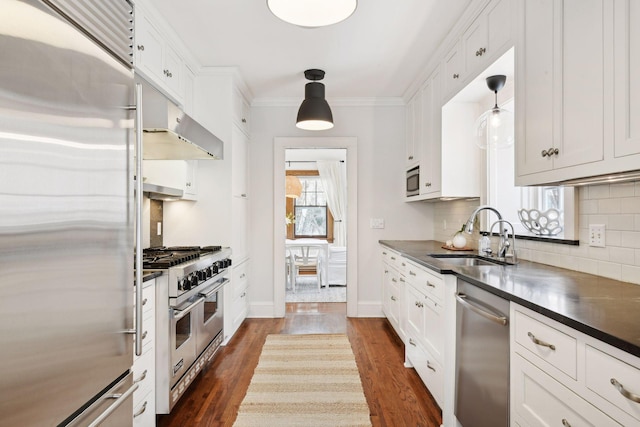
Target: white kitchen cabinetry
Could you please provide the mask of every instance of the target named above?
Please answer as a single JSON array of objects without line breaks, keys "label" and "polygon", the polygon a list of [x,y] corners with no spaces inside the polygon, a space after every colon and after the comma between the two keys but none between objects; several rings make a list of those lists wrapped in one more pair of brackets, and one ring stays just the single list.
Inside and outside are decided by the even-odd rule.
[{"label": "white kitchen cabinetry", "polygon": [[427,195],[441,192],[441,175],[442,171],[441,152],[441,120],[442,116],[441,109],[441,75],[439,69],[435,69],[437,70],[429,77],[421,88],[422,114],[422,138],[421,147],[422,155],[420,159],[420,195]]},{"label": "white kitchen cabinetry", "polygon": [[250,107],[248,102],[240,90],[236,88],[234,91],[233,100],[233,105],[234,121],[239,128],[248,136],[250,128]]},{"label": "white kitchen cabinetry", "polygon": [[463,68],[464,67],[463,63],[461,50],[459,41],[456,41],[444,57],[442,62],[443,78],[442,86],[443,90],[443,98],[449,98],[459,91],[462,87],[463,80],[465,76]]},{"label": "white kitchen cabinetry", "polygon": [[640,394],[640,359],[533,311],[511,303],[511,419],[517,421],[520,426],[601,426],[640,425],[640,403],[634,401],[632,396]]},{"label": "white kitchen cabinetry", "polygon": [[235,333],[247,316],[249,307],[248,300],[248,289],[249,285],[248,272],[249,262],[247,261],[232,267],[232,274],[231,281],[225,286],[224,295],[224,343],[226,344]]},{"label": "white kitchen cabinetry", "polygon": [[442,276],[428,271],[414,263],[408,261],[405,271],[407,279],[403,310],[406,314],[406,365],[414,367],[441,408],[444,406],[444,392],[445,372],[443,367],[444,343],[444,306],[442,300],[444,296],[444,280]]},{"label": "white kitchen cabinetry", "polygon": [[184,104],[183,72],[184,62],[179,54],[165,38],[162,33],[147,14],[136,4],[135,17],[135,34],[134,61],[136,72],[141,74],[151,81],[160,89],[180,104]]},{"label": "white kitchen cabinetry", "polygon": [[[155,279],[143,282],[143,322],[142,326],[143,334],[143,344],[142,355],[138,356],[134,354],[132,370],[134,383],[138,383],[139,387],[133,394],[133,423],[134,427],[147,427],[155,425],[155,313]],[[135,306],[134,308],[134,322],[135,320]]]},{"label": "white kitchen cabinetry", "polygon": [[638,169],[640,158],[640,125],[632,118],[640,112],[639,56],[640,33],[634,24],[640,16],[640,11],[636,2],[624,0],[550,0],[530,1],[518,0],[518,33],[516,63],[516,185],[540,185]]},{"label": "white kitchen cabinetry", "polygon": [[197,200],[197,178],[198,160],[145,160],[143,163],[143,178],[145,183],[153,184],[173,188],[182,189],[184,192],[182,199],[187,200]]},{"label": "white kitchen cabinetry", "polygon": [[381,250],[383,272],[382,283],[383,312],[402,341],[405,342],[405,325],[406,317],[403,312],[404,287],[406,283],[404,275],[401,271],[403,268],[400,254],[383,246]]},{"label": "white kitchen cabinetry", "polygon": [[184,64],[184,112],[188,115],[192,117],[194,116],[195,92],[195,74],[188,65]]},{"label": "white kitchen cabinetry", "polygon": [[640,121],[636,118],[640,117],[640,25],[640,4],[635,0],[616,0],[614,4],[614,39],[615,103],[614,107],[615,129],[615,157],[619,158],[640,153]]},{"label": "white kitchen cabinetry", "polygon": [[406,132],[405,157],[407,169],[413,168],[419,163],[420,157],[420,148],[422,140],[422,103],[421,94],[419,91],[411,98],[406,107]]}]

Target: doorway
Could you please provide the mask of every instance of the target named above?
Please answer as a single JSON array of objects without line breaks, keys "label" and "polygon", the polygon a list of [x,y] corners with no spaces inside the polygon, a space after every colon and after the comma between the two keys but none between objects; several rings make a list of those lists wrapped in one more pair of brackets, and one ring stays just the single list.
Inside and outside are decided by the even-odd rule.
[{"label": "doorway", "polygon": [[[287,211],[285,202],[285,180],[287,168],[291,171],[295,160],[299,160],[295,170],[304,170],[302,163],[303,159],[287,157],[287,153],[301,155],[306,151],[311,155],[317,156],[331,152],[342,153],[347,184],[346,197],[346,204],[348,208],[343,222],[345,230],[344,246],[349,248],[346,252],[346,306],[347,317],[357,317],[357,170],[357,139],[352,137],[319,138],[315,137],[307,138],[284,137],[274,139],[274,209],[274,267],[274,290],[275,316],[284,317],[286,309],[287,272],[286,253],[286,242],[287,232],[291,233],[291,224],[287,225]],[[305,237],[304,233],[319,233],[323,232],[308,227],[304,229],[300,223],[298,233],[304,238],[313,239],[313,235]],[[311,211],[318,206],[310,206],[310,210],[301,205],[297,215],[303,215],[304,210]],[[304,161],[317,161],[307,157]],[[318,279],[324,283],[326,277]],[[315,281],[316,287],[319,282]]]},{"label": "doorway", "polygon": [[346,278],[348,249],[346,245],[346,214],[348,210],[346,195],[347,188],[346,173],[346,149],[323,149],[291,148],[285,150],[286,191],[284,200],[286,212],[286,233],[285,254],[286,288],[285,297],[286,303],[310,302],[315,303],[346,303],[346,295],[347,283]]}]

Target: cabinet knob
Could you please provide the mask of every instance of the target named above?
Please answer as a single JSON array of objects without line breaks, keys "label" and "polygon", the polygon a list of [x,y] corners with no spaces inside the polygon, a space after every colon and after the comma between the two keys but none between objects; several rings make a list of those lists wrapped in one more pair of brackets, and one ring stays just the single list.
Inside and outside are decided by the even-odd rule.
[{"label": "cabinet knob", "polygon": [[172,77],[172,72],[171,74],[170,70],[166,69],[162,71],[164,72],[162,73],[166,74],[164,75],[170,78]]},{"label": "cabinet knob", "polygon": [[242,118],[241,122],[242,120],[242,123],[247,123],[247,120],[244,118]]},{"label": "cabinet knob", "polygon": [[453,79],[457,79],[461,76],[460,75],[456,73],[454,74],[453,75]]},{"label": "cabinet knob", "polygon": [[559,154],[559,150],[560,149],[551,147],[547,150],[542,150],[541,154],[543,158],[544,157],[548,156],[550,157],[554,155],[558,155]]},{"label": "cabinet knob", "polygon": [[563,418],[562,421],[562,425],[565,427],[571,427],[571,425],[567,420]]},{"label": "cabinet knob", "polygon": [[426,182],[425,185],[425,187],[429,187],[433,184],[430,182]]},{"label": "cabinet knob", "polygon": [[246,198],[247,196],[247,194],[246,193],[242,193],[241,196],[242,198]]},{"label": "cabinet knob", "polygon": [[390,299],[393,301],[397,301],[396,297],[395,296],[391,296]]},{"label": "cabinet knob", "polygon": [[484,47],[481,48],[477,51],[475,53],[476,56],[481,56],[486,52],[486,48],[482,48]]},{"label": "cabinet knob", "polygon": [[408,160],[413,160],[414,156],[410,156],[409,155]]},{"label": "cabinet knob", "polygon": [[137,45],[137,49],[140,51],[144,51],[145,47],[144,49],[144,45]]}]

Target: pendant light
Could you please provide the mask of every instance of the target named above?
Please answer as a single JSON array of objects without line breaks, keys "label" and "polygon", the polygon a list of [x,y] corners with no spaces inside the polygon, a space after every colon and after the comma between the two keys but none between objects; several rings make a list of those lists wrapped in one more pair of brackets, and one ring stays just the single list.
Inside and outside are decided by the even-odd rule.
[{"label": "pendant light", "polygon": [[476,143],[481,149],[494,148],[502,149],[511,146],[514,142],[514,118],[512,112],[499,107],[497,103],[497,93],[504,87],[506,80],[506,75],[495,75],[486,78],[486,82],[489,89],[495,93],[495,102],[494,107],[486,111],[477,119],[475,127],[476,131]]},{"label": "pendant light", "polygon": [[331,25],[343,21],[353,14],[357,6],[357,0],[267,0],[267,5],[270,11],[277,17],[284,21],[298,26],[311,28]]},{"label": "pendant light", "polygon": [[298,112],[296,126],[301,129],[308,130],[327,130],[333,127],[333,119],[331,110],[325,98],[325,88],[324,84],[317,81],[324,79],[325,72],[318,69],[309,69],[304,72],[306,78],[313,82],[305,84],[305,98],[300,107]]},{"label": "pendant light", "polygon": [[301,196],[302,190],[302,184],[300,180],[295,176],[287,175],[286,177],[285,196],[288,198],[297,198]]}]

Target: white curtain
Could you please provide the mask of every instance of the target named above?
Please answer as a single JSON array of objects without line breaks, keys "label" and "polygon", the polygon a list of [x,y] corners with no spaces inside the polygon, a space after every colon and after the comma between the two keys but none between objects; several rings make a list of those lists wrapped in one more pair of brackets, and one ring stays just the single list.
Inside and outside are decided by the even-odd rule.
[{"label": "white curtain", "polygon": [[334,246],[346,246],[346,189],[347,191],[345,165],[339,161],[317,161],[317,166],[320,178],[327,197],[327,204],[334,219]]}]

